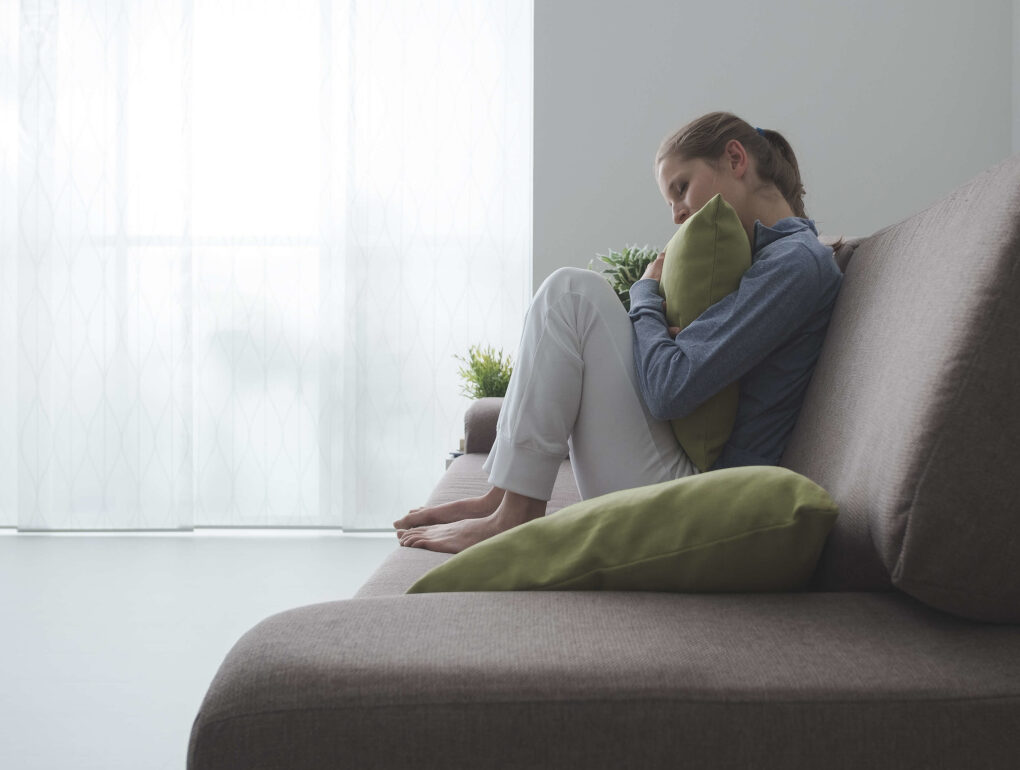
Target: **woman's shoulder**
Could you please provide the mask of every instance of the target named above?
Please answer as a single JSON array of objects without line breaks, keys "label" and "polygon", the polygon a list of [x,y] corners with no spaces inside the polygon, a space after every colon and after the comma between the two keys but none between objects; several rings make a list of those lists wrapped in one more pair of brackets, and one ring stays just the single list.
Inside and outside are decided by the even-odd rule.
[{"label": "woman's shoulder", "polygon": [[[805,219],[791,217],[780,221],[773,228],[761,228],[772,231],[764,234],[768,240],[754,252],[752,267],[756,272],[787,275],[790,279],[809,280],[820,288],[840,282],[842,275],[834,258],[833,250],[819,240],[813,221]],[[756,227],[757,237],[760,232]]]}]

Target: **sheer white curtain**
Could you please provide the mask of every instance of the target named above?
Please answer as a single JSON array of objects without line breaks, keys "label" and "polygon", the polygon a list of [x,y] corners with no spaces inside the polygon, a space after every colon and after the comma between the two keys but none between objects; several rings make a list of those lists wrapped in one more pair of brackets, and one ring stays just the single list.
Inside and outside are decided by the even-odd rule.
[{"label": "sheer white curtain", "polygon": [[0,357],[0,525],[32,529],[185,529],[195,526],[342,526],[347,529],[381,528],[425,497],[460,435],[463,408],[454,356],[476,342],[515,350],[530,290],[532,3],[519,0],[334,1],[84,0],[0,1]]}]

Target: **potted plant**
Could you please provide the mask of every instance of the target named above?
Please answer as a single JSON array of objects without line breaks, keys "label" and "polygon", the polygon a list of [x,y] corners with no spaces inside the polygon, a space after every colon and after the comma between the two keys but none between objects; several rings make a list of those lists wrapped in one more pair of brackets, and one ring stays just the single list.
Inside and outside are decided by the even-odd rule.
[{"label": "potted plant", "polygon": [[[504,397],[506,392],[513,369],[510,356],[490,346],[471,345],[467,356],[454,356],[464,365],[459,368],[458,373],[463,380],[461,393],[469,398],[476,399],[491,397]],[[455,458],[463,454],[465,450],[465,439],[461,437],[458,451],[451,452],[446,462],[447,468]]]},{"label": "potted plant", "polygon": [[629,289],[636,281],[640,279],[647,265],[657,257],[660,251],[653,249],[647,245],[641,248],[634,246],[625,246],[623,250],[619,252],[610,249],[607,255],[598,254],[589,264],[589,269],[600,271],[608,281],[627,310],[630,304]]},{"label": "potted plant", "polygon": [[512,359],[503,353],[502,349],[497,350],[489,346],[471,345],[467,357],[454,356],[465,365],[459,368],[458,373],[464,381],[461,393],[469,398],[500,397],[504,396],[512,373]]}]

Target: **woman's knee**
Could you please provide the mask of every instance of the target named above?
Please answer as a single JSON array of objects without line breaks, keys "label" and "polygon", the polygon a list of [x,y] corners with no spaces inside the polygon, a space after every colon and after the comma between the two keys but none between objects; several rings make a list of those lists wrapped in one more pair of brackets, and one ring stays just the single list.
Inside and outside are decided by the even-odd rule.
[{"label": "woman's knee", "polygon": [[595,301],[603,301],[608,295],[616,299],[615,293],[601,274],[593,270],[575,267],[562,267],[557,269],[546,278],[541,285],[537,294],[547,294],[560,295],[568,293],[583,295]]}]

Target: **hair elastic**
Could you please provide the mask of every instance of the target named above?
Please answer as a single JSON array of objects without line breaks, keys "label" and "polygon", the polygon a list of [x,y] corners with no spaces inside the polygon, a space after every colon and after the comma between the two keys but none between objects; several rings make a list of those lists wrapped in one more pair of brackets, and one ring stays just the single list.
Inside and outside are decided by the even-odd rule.
[{"label": "hair elastic", "polygon": [[756,132],[763,137],[765,137],[765,133],[763,129],[759,127],[755,127]]}]

